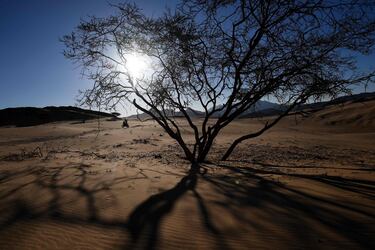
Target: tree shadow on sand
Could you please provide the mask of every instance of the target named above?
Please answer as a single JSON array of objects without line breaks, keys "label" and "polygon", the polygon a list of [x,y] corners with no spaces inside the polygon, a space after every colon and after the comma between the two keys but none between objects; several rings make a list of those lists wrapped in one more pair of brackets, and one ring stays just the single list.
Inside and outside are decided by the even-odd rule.
[{"label": "tree shadow on sand", "polygon": [[[157,247],[159,236],[159,230],[162,219],[171,211],[176,203],[187,191],[195,189],[199,169],[195,167],[191,167],[187,173],[175,186],[168,190],[151,196],[135,208],[130,214],[127,219],[122,220],[118,219],[112,220],[105,219],[100,216],[100,209],[96,207],[97,200],[96,195],[103,192],[113,195],[110,188],[115,185],[130,181],[149,178],[142,169],[136,175],[114,178],[111,182],[105,181],[100,181],[91,187],[87,187],[87,180],[89,176],[91,166],[83,164],[74,164],[67,166],[54,167],[52,171],[48,172],[48,179],[45,172],[36,167],[13,173],[4,172],[1,176],[0,184],[16,180],[31,175],[35,176],[34,181],[29,181],[4,192],[0,192],[0,199],[8,198],[25,188],[32,185],[36,185],[44,190],[48,190],[52,195],[47,208],[41,211],[36,210],[30,202],[21,199],[17,199],[8,204],[6,209],[14,212],[5,219],[1,217],[0,226],[0,232],[5,230],[13,224],[23,220],[35,220],[45,218],[61,221],[74,224],[88,224],[105,227],[125,229],[130,235],[130,241],[126,243],[126,249],[152,249]],[[74,191],[86,200],[86,216],[70,214],[62,211],[65,204],[60,192],[67,190]],[[79,179],[72,184],[68,183],[60,184],[71,175],[62,176],[62,171],[68,168],[74,169],[73,175]],[[173,173],[165,172],[168,175]],[[1,209],[3,209],[3,203]]]},{"label": "tree shadow on sand", "polygon": [[[196,167],[192,167],[186,176],[181,179],[174,187],[168,190],[152,196],[135,208],[128,218],[127,225],[132,237],[131,236],[132,241],[128,247],[130,249],[136,247],[142,246],[142,249],[151,249],[156,247],[159,233],[160,224],[164,216],[168,214],[173,208],[176,202],[189,190],[195,190],[197,179],[198,170]],[[147,240],[143,237],[141,236],[147,236]]]},{"label": "tree shadow on sand", "polygon": [[[291,174],[278,171],[267,170],[248,167],[244,168],[236,167],[226,164],[217,164],[222,168],[228,170],[234,175],[216,175],[212,177],[207,176],[202,178],[213,185],[215,189],[226,197],[225,202],[219,204],[240,221],[247,222],[245,217],[239,214],[235,208],[244,207],[263,209],[269,220],[286,218],[292,227],[286,230],[294,231],[295,237],[294,246],[303,247],[311,247],[318,246],[321,241],[320,237],[326,237],[318,234],[308,221],[320,224],[324,228],[339,236],[345,242],[337,242],[330,246],[339,247],[341,243],[345,246],[347,242],[363,249],[375,249],[375,242],[371,239],[375,233],[375,213],[375,203],[375,181],[349,179],[337,176],[317,175]],[[371,202],[367,205],[352,204],[338,200],[333,197],[318,195],[286,185],[278,181],[278,176],[290,177],[324,184],[355,196],[363,196]],[[253,225],[254,221],[247,220],[248,225]],[[272,174],[273,178],[269,178]]]},{"label": "tree shadow on sand", "polygon": [[[216,248],[230,249],[224,236],[229,233],[217,226],[217,218],[211,213],[211,209],[216,206],[221,208],[226,212],[220,216],[231,216],[239,223],[244,224],[250,229],[262,230],[267,231],[268,229],[256,224],[259,219],[239,212],[256,208],[262,209],[271,222],[275,217],[282,217],[289,222],[287,230],[291,232],[296,240],[293,244],[298,247],[305,246],[318,246],[317,238],[321,236],[311,227],[307,221],[318,223],[347,241],[359,247],[366,249],[374,249],[375,245],[372,239],[375,231],[371,224],[364,224],[355,218],[359,216],[374,222],[374,209],[371,205],[369,209],[336,201],[327,197],[323,197],[298,190],[271,179],[263,177],[267,174],[282,174],[270,171],[248,168],[243,168],[220,164],[219,167],[229,170],[229,174],[217,174],[201,172],[198,168],[193,167],[171,188],[166,191],[153,195],[134,208],[126,218],[106,219],[100,215],[101,211],[97,206],[98,200],[98,194],[103,192],[113,196],[111,188],[115,185],[131,181],[150,178],[141,170],[133,176],[117,177],[110,181],[98,181],[94,186],[88,186],[86,182],[89,177],[89,165],[78,164],[67,166],[56,167],[49,174],[47,180],[42,170],[35,168],[31,168],[15,173],[4,173],[0,179],[0,185],[31,174],[35,176],[34,181],[22,183],[10,190],[0,192],[0,200],[11,197],[22,189],[32,185],[37,185],[44,190],[51,192],[52,196],[46,209],[38,210],[30,202],[20,199],[4,204],[0,204],[0,212],[5,209],[13,212],[0,220],[0,234],[15,223],[24,220],[36,220],[46,218],[72,224],[85,225],[93,225],[108,229],[117,228],[123,230],[129,237],[124,244],[125,249],[159,249],[161,237],[160,233],[162,222],[174,208],[181,198],[188,194],[196,200],[198,215],[203,226],[208,236],[213,238],[216,243]],[[336,177],[320,176],[292,175],[296,177],[320,182],[327,185],[364,196],[373,201],[375,196],[375,182],[368,181],[352,180]],[[63,211],[64,203],[60,193],[64,190],[73,191],[86,200],[86,216],[77,215]],[[196,187],[198,182],[206,183],[225,200],[212,202]],[[60,173],[67,168],[73,168],[77,181],[72,184],[68,183],[62,184],[63,178],[69,178]],[[354,215],[348,218],[347,214]],[[251,238],[256,236],[247,235]]]}]

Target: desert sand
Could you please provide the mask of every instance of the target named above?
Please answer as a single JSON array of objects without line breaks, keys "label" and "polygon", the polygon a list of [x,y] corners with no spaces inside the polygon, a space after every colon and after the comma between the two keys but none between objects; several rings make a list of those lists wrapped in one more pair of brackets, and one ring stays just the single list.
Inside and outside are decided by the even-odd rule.
[{"label": "desert sand", "polygon": [[[330,107],[306,117],[291,115],[260,137],[241,144],[228,161],[219,161],[220,157],[231,141],[247,131],[252,131],[262,125],[266,118],[240,119],[233,122],[218,138],[207,162],[202,165],[202,173],[195,178],[188,175],[189,163],[185,160],[177,144],[153,121],[129,120],[130,128],[122,130],[120,121],[93,120],[85,123],[59,122],[23,128],[6,127],[0,128],[0,249],[251,249],[375,249],[375,101],[355,103]],[[187,127],[183,120],[177,120],[181,125]],[[186,130],[185,137],[192,136]]]}]

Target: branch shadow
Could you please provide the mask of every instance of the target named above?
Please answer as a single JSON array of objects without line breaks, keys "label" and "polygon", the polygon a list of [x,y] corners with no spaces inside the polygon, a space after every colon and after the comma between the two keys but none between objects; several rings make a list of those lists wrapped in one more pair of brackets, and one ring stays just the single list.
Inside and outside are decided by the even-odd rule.
[{"label": "branch shadow", "polygon": [[163,219],[173,208],[176,203],[187,191],[195,189],[197,182],[197,173],[193,167],[185,177],[184,177],[172,188],[166,191],[153,195],[136,207],[128,217],[127,227],[132,235],[130,245],[125,248],[128,249],[132,249],[137,246],[138,249],[141,245],[141,249],[152,249],[156,248],[159,234],[160,225]]},{"label": "branch shadow", "polygon": [[[23,199],[17,199],[6,204],[7,209],[12,211],[5,220],[0,217],[0,233],[16,223],[25,220],[51,219],[68,223],[84,225],[93,225],[105,228],[119,228],[128,234],[130,240],[125,242],[124,249],[154,249],[158,248],[160,236],[160,227],[162,222],[166,215],[170,213],[179,199],[185,195],[188,191],[192,191],[199,201],[199,205],[203,212],[204,216],[208,216],[207,210],[204,205],[202,198],[196,190],[197,180],[199,173],[199,168],[193,165],[188,172],[183,176],[179,174],[174,174],[181,179],[172,188],[157,194],[151,196],[133,209],[127,217],[123,219],[116,218],[112,220],[103,218],[100,214],[101,210],[97,206],[98,201],[97,194],[104,192],[109,195],[113,196],[111,189],[114,185],[121,184],[130,181],[150,178],[140,168],[137,174],[131,176],[117,177],[110,181],[98,181],[95,185],[91,186],[87,185],[91,166],[84,164],[71,164],[58,167],[50,168],[46,167],[42,169],[35,167],[21,171],[12,173],[5,173],[2,177],[1,182],[5,183],[20,179],[30,175],[35,176],[34,180],[23,183],[5,192],[0,192],[0,199],[10,198],[18,192],[33,185],[37,186],[43,190],[49,192],[51,196],[45,209],[39,210],[35,209],[32,203]],[[73,191],[86,201],[86,216],[69,213],[63,211],[65,204],[62,195],[63,191]],[[146,168],[145,170],[167,175],[173,174],[170,171],[162,172]],[[62,172],[67,169],[73,170],[70,175]],[[0,204],[0,212],[2,211],[5,203]],[[209,219],[205,218],[206,224],[209,225]],[[72,176],[74,181],[71,180]]]},{"label": "branch shadow", "polygon": [[[319,224],[349,242],[363,249],[375,249],[375,243],[372,238],[375,233],[375,228],[372,223],[375,222],[375,207],[373,202],[368,205],[347,204],[332,197],[321,196],[293,188],[267,176],[274,175],[293,177],[320,183],[345,191],[350,192],[354,195],[361,195],[371,201],[375,200],[375,181],[357,180],[334,176],[318,175],[289,174],[278,171],[259,169],[248,167],[244,168],[227,164],[217,164],[222,168],[230,171],[234,175],[213,175],[203,176],[204,180],[213,186],[216,191],[224,195],[226,200],[217,204],[226,210],[239,221],[247,222],[250,227],[256,227],[254,220],[248,220],[235,209],[239,207],[258,208],[267,211],[268,218],[277,220],[283,217],[293,226],[287,230],[294,232],[296,241],[294,244],[298,247],[319,245],[321,239],[317,240],[316,231],[309,223],[302,224],[307,221],[312,221]],[[268,207],[278,207],[277,211]],[[339,246],[340,242],[336,242],[335,247]],[[281,164],[278,168],[284,168]]]},{"label": "branch shadow", "polygon": [[[232,216],[239,223],[246,224],[248,228],[259,230],[266,230],[251,213],[245,216],[237,211],[250,211],[254,208],[263,209],[270,221],[276,218],[281,217],[292,222],[286,230],[293,232],[297,246],[303,246],[307,244],[311,246],[318,246],[316,231],[306,221],[310,220],[321,225],[350,242],[364,249],[375,249],[375,244],[371,237],[375,232],[371,224],[364,224],[355,217],[360,216],[371,221],[375,219],[373,207],[369,203],[369,209],[351,204],[346,204],[329,197],[324,197],[305,192],[265,177],[265,175],[285,175],[319,182],[358,195],[362,195],[373,201],[375,196],[375,182],[369,181],[346,179],[341,177],[292,174],[263,169],[237,167],[226,164],[217,164],[218,167],[228,170],[229,174],[199,172],[206,166],[193,167],[183,176],[177,175],[180,179],[172,188],[151,196],[139,204],[124,218],[109,219],[101,216],[101,209],[97,206],[99,193],[104,193],[116,199],[115,194],[111,190],[113,186],[131,181],[150,178],[141,170],[134,175],[115,177],[111,181],[99,180],[93,185],[87,185],[87,181],[90,176],[90,165],[80,164],[72,164],[51,168],[29,168],[22,171],[12,173],[4,172],[0,180],[2,184],[32,175],[36,178],[32,181],[22,182],[17,186],[5,192],[0,190],[0,200],[8,199],[30,185],[35,185],[52,194],[45,209],[39,210],[34,207],[32,203],[22,199],[17,199],[7,204],[0,204],[0,214],[4,205],[13,212],[0,220],[0,233],[19,221],[28,220],[36,220],[46,218],[73,224],[98,226],[104,229],[121,229],[128,237],[123,246],[126,249],[160,249],[161,227],[167,215],[171,213],[176,205],[185,195],[190,194],[194,198],[201,223],[207,234],[214,238],[217,249],[231,249],[227,241],[227,232],[218,226],[218,218],[213,215],[211,210],[217,206],[221,208],[226,212],[222,216]],[[74,192],[86,201],[86,216],[66,212],[62,209],[65,205],[62,192],[67,190]],[[207,184],[217,193],[226,198],[221,201],[211,201],[197,186],[198,182]],[[68,168],[72,169],[71,175],[61,174]],[[267,207],[278,207],[277,211]],[[69,183],[69,179],[74,177],[74,181]],[[173,174],[167,171],[160,174]]]}]

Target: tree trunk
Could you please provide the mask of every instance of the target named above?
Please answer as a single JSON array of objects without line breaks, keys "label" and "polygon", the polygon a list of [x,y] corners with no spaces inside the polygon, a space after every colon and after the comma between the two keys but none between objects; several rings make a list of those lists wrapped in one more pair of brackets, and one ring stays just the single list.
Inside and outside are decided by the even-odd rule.
[{"label": "tree trunk", "polygon": [[199,163],[204,162],[211,148],[213,143],[213,139],[212,138],[208,138],[208,139],[205,146],[202,148],[198,154],[197,158],[197,162]]}]

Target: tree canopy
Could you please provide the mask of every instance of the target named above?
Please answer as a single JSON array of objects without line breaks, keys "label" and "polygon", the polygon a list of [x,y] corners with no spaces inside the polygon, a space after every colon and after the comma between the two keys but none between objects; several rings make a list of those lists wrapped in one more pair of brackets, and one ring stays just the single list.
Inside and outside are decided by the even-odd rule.
[{"label": "tree canopy", "polygon": [[[333,97],[341,93],[349,93],[352,85],[373,82],[375,71],[363,72],[357,67],[356,58],[358,54],[369,55],[374,47],[375,36],[374,3],[370,1],[354,1],[292,0],[268,1],[222,0],[185,0],[180,3],[176,9],[167,11],[160,17],[147,17],[136,5],[127,3],[114,5],[114,14],[103,18],[93,17],[80,23],[72,33],[61,38],[66,47],[65,56],[81,65],[84,73],[94,82],[93,87],[83,92],[82,103],[112,108],[121,103],[133,104],[136,108],[149,115],[182,147],[187,159],[194,163],[205,161],[215,139],[225,127],[260,100],[271,98],[284,106],[283,112],[269,121],[259,130],[236,139],[223,156],[225,160],[240,142],[260,135],[273,126],[298,105],[310,100]],[[148,59],[148,68],[142,76],[132,74],[128,62],[131,54],[139,55]],[[188,144],[174,116],[174,112],[181,112],[194,136],[195,144]],[[204,112],[204,117],[197,122],[188,114],[187,109],[193,105]],[[220,112],[219,118],[212,118]]]}]

